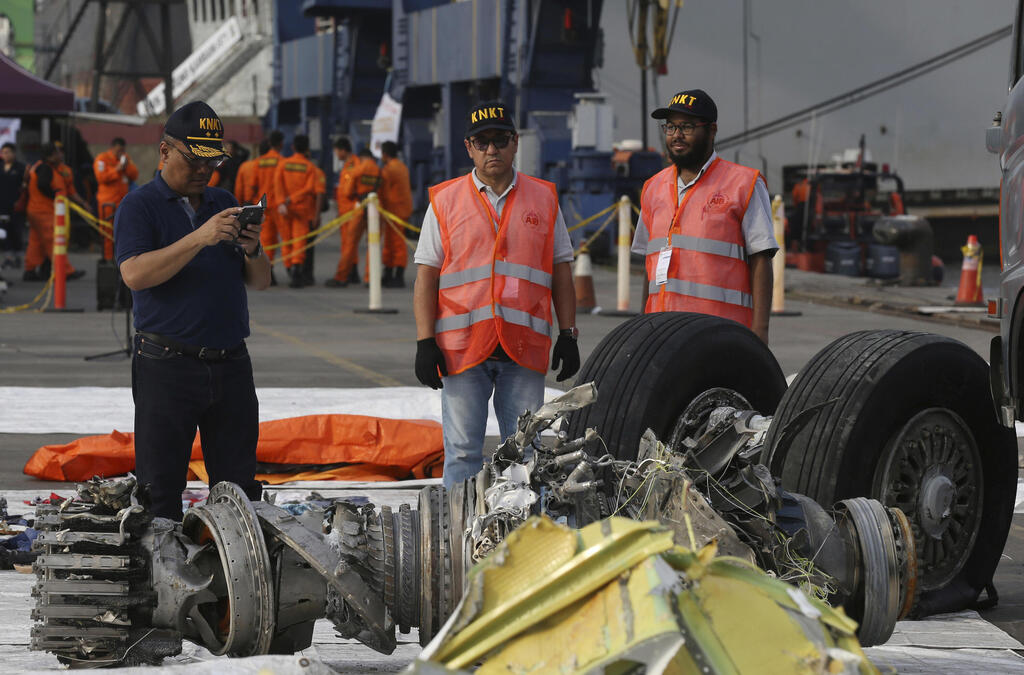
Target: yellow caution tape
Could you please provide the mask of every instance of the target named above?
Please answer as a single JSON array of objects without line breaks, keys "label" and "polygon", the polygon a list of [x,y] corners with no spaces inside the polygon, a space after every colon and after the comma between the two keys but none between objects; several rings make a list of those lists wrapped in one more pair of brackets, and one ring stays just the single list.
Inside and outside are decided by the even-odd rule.
[{"label": "yellow caution tape", "polygon": [[614,203],[597,213],[577,223],[567,230],[570,232],[585,226],[600,217],[617,208],[618,203]]},{"label": "yellow caution tape", "polygon": [[[579,246],[573,254],[578,255],[582,249],[589,248],[589,245],[602,233],[613,220],[618,213],[614,212],[608,214],[605,220],[595,232],[594,232],[585,240]],[[604,212],[608,212],[607,208]]]},{"label": "yellow caution tape", "polygon": [[88,225],[98,232],[106,239],[113,240],[113,223],[98,218],[77,204],[69,200],[66,196],[60,197],[70,209],[74,211],[84,219]]},{"label": "yellow caution tape", "polygon": [[[51,267],[51,274],[45,285],[35,297],[27,303],[20,305],[4,308],[0,308],[0,314],[6,314],[30,311],[41,312],[48,307],[52,298],[52,292],[55,275],[55,271]],[[42,300],[42,304],[33,310],[33,305]]]},{"label": "yellow caution tape", "polygon": [[422,230],[416,227],[399,217],[381,207],[378,202],[378,210],[387,220],[391,221],[397,225],[415,232],[419,232]]},{"label": "yellow caution tape", "polygon": [[369,196],[352,209],[304,235],[272,244],[263,248],[268,251],[278,249],[285,245],[301,241],[307,242],[301,247],[291,251],[290,255],[311,248],[332,234],[348,221],[361,215]]}]

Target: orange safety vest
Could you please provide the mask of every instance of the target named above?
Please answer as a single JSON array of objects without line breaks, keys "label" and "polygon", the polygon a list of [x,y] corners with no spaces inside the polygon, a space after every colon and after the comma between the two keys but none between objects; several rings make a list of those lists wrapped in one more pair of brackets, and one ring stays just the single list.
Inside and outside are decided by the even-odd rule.
[{"label": "orange safety vest", "polygon": [[438,221],[445,257],[439,276],[439,293],[435,329],[437,342],[445,355],[449,374],[460,373],[486,360],[500,343],[506,354],[521,366],[543,373],[547,371],[550,346],[554,229],[558,211],[557,191],[554,184],[519,173],[516,184],[507,197],[500,220],[488,199],[476,187],[471,174],[436,185],[429,190],[430,201]]},{"label": "orange safety vest", "polygon": [[314,166],[303,154],[295,153],[279,163],[275,177],[274,188],[279,202],[283,202],[286,197],[291,199],[287,210],[295,217],[310,217],[314,214],[315,198],[314,194],[316,177],[314,170]]},{"label": "orange safety vest", "polygon": [[402,161],[396,158],[392,158],[386,162],[381,171],[381,186],[380,191],[381,203],[384,209],[403,219],[408,219],[412,213],[413,205],[408,169]]},{"label": "orange safety vest", "polygon": [[[649,293],[645,312],[668,311],[698,312],[732,319],[750,327],[753,319],[751,281],[742,228],[742,221],[760,175],[758,171],[717,158],[678,203],[677,170],[675,166],[667,167],[646,182],[642,192],[642,219],[648,231],[646,262]],[[662,252],[667,246],[670,253],[666,284],[656,284],[657,268]]]},{"label": "orange safety vest", "polygon": [[98,155],[95,160],[93,167],[98,186],[96,196],[96,200],[102,211],[103,205],[108,204],[118,205],[128,192],[130,183],[138,178],[138,170],[134,163],[128,157],[123,167],[112,151],[108,150]]},{"label": "orange safety vest", "polygon": [[[44,162],[38,161],[30,168],[29,197],[27,207],[28,212],[53,215],[54,211],[54,200],[41,192],[38,186],[38,175],[37,170]],[[66,195],[75,194],[72,171],[67,165],[63,163],[55,168],[51,166],[53,177],[51,181],[51,189],[55,192],[62,192]]]},{"label": "orange safety vest", "polygon": [[267,194],[267,207],[275,209],[283,201],[283,197],[279,197],[275,192],[275,176],[278,165],[282,157],[276,150],[272,149],[265,154],[257,157],[257,174],[256,181],[258,197],[263,194]]}]

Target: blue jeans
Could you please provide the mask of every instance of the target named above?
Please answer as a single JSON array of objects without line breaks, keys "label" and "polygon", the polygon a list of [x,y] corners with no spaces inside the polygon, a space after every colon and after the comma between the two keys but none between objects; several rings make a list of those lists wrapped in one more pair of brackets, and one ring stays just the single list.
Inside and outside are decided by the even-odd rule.
[{"label": "blue jeans", "polygon": [[488,402],[494,393],[494,406],[502,440],[515,433],[518,416],[527,410],[534,412],[543,404],[544,390],[544,374],[523,367],[512,361],[487,360],[461,373],[443,378],[442,401],[442,419],[445,459],[443,481],[446,488],[475,475],[483,465],[483,450],[488,412]]}]

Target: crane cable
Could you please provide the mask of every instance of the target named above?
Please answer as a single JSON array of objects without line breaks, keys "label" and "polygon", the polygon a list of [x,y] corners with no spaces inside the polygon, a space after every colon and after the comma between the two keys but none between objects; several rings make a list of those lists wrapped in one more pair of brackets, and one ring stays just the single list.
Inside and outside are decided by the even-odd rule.
[{"label": "crane cable", "polygon": [[724,150],[800,124],[815,116],[820,116],[853,104],[915,79],[991,45],[1012,33],[1012,25],[1008,25],[919,63],[872,82],[816,104],[737,134],[715,141],[716,150]]}]

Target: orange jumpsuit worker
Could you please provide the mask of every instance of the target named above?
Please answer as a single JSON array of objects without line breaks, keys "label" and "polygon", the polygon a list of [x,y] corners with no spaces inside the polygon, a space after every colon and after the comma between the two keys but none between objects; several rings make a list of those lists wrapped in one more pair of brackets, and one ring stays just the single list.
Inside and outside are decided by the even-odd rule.
[{"label": "orange jumpsuit worker", "polygon": [[258,169],[259,157],[267,153],[270,149],[269,141],[265,139],[260,142],[257,156],[240,164],[235,181],[234,194],[239,203],[244,205],[257,203],[262,193],[258,194]]},{"label": "orange jumpsuit worker", "polygon": [[[262,153],[258,159],[257,170],[257,199],[265,193],[267,197],[267,206],[265,210],[261,234],[261,243],[273,265],[275,249],[270,247],[276,246],[279,240],[279,225],[280,219],[277,208],[280,203],[274,191],[274,178],[278,166],[282,159],[280,152],[283,146],[284,135],[279,130],[272,130],[268,137],[270,148],[266,153]],[[272,272],[271,286],[277,284]]]},{"label": "orange jumpsuit worker", "polygon": [[[394,142],[386,141],[381,146],[382,159],[380,197],[383,209],[408,222],[413,210],[413,203],[408,168],[397,156],[399,147]],[[404,272],[407,262],[407,251],[400,224],[382,220],[382,262],[384,269],[383,287],[404,288]]]},{"label": "orange jumpsuit worker", "polygon": [[275,175],[274,190],[279,199],[283,197],[278,207],[279,225],[283,242],[282,247],[282,259],[291,279],[289,286],[293,288],[303,288],[303,268],[306,255],[305,238],[309,232],[315,209],[315,188],[316,180],[315,165],[308,159],[309,145],[308,135],[296,134],[292,143],[294,153],[280,162]]},{"label": "orange jumpsuit worker", "polygon": [[314,165],[315,180],[314,185],[314,215],[310,226],[311,232],[306,241],[307,247],[305,253],[306,257],[303,266],[303,283],[307,286],[315,285],[314,270],[315,247],[313,245],[316,236],[311,233],[320,228],[322,213],[326,207],[327,180],[326,175],[319,166]]},{"label": "orange jumpsuit worker", "polygon": [[[358,201],[355,196],[361,165],[360,159],[353,154],[350,142],[346,137],[335,139],[334,146],[335,155],[342,163],[336,193],[336,199],[339,217],[358,207]],[[361,212],[341,226],[341,255],[336,272],[333,278],[326,280],[325,286],[335,288],[345,287],[352,281],[358,282],[358,274],[355,268],[356,257],[354,253],[350,257],[346,255],[349,237],[349,230],[358,228],[363,216]],[[356,246],[359,238],[355,238]]]},{"label": "orange jumpsuit worker", "polygon": [[[354,186],[356,203],[361,202],[369,193],[379,191],[380,181],[380,169],[368,147],[359,151],[358,166]],[[367,221],[364,213],[357,221],[353,220],[354,226],[346,228],[343,233],[343,254],[338,266],[344,263],[350,267],[349,278],[350,282],[358,283],[358,249],[361,241],[367,230]],[[369,283],[369,270],[368,260],[364,258],[364,274],[363,281]]]},{"label": "orange jumpsuit worker", "polygon": [[[63,162],[63,151],[54,143],[46,143],[42,149],[42,159],[30,168],[27,213],[30,228],[28,245],[24,262],[25,270],[23,274],[23,281],[45,281],[50,277],[54,237],[55,200],[58,193],[62,193],[85,209],[90,208],[75,192],[72,169]],[[68,261],[66,280],[75,280],[85,275],[84,270],[75,270]]]},{"label": "orange jumpsuit worker", "polygon": [[[361,164],[359,176],[356,186],[357,197],[360,201],[372,192],[379,192],[381,180],[380,168],[369,148],[364,148],[358,153]],[[358,279],[358,273],[356,263],[357,257],[354,253],[358,251],[359,244],[367,228],[367,220],[364,216],[360,221],[361,230],[356,235],[350,249],[353,253],[353,269]],[[369,283],[369,269],[368,258],[364,256],[364,282]]]},{"label": "orange jumpsuit worker", "polygon": [[[117,206],[128,192],[130,183],[138,179],[139,170],[125,152],[125,139],[117,137],[112,140],[108,150],[98,155],[94,161],[93,168],[98,185],[96,196],[100,219],[112,223]],[[112,260],[113,253],[112,227],[103,227],[103,232],[111,238],[104,236],[103,255],[105,260]]]}]

